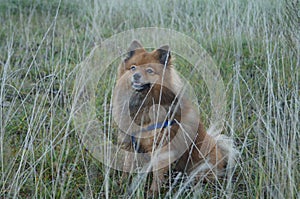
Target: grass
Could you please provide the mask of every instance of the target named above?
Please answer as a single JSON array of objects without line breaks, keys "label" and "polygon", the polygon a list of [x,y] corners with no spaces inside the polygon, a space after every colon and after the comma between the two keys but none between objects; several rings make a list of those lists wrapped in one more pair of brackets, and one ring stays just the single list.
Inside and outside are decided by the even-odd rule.
[{"label": "grass", "polygon": [[[226,87],[227,103],[226,127],[224,133],[233,137],[239,152],[234,181],[200,185],[194,190],[184,188],[186,181],[181,181],[171,189],[167,188],[161,194],[166,197],[211,198],[299,198],[300,182],[300,167],[299,88],[300,62],[299,51],[299,1],[270,1],[237,1],[211,1],[201,0],[184,2],[180,1],[145,1],[128,2],[119,0],[105,1],[54,0],[50,1],[32,0],[24,1],[0,1],[0,123],[0,169],[0,198],[90,198],[95,197],[118,198],[128,187],[130,182],[118,185],[118,179],[121,173],[110,169],[95,160],[84,148],[77,137],[72,119],[74,81],[80,65],[88,56],[95,43],[100,43],[109,37],[122,31],[140,27],[162,27],[174,29],[191,37],[200,43],[209,53],[219,67]],[[206,123],[209,118],[208,95],[204,85],[199,85],[201,108],[208,112],[203,115]],[[141,198],[148,181],[141,181],[133,197]],[[101,116],[103,104],[99,104],[99,120],[106,120]]]}]

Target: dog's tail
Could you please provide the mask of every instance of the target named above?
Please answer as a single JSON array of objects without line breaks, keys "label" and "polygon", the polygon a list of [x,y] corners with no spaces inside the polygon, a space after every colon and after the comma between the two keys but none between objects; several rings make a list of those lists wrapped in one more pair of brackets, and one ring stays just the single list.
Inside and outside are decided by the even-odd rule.
[{"label": "dog's tail", "polygon": [[225,135],[220,134],[215,137],[215,138],[217,142],[217,146],[223,153],[226,159],[227,163],[227,169],[231,169],[235,166],[238,154],[238,152],[234,144],[234,143],[233,139]]},{"label": "dog's tail", "polygon": [[211,125],[213,126],[209,128],[207,132],[210,135],[216,140],[217,146],[223,153],[226,159],[227,165],[227,169],[232,169],[235,165],[237,160],[238,152],[238,151],[235,146],[233,138],[223,134],[221,134],[222,130],[223,129],[217,128],[216,129],[217,125]]}]

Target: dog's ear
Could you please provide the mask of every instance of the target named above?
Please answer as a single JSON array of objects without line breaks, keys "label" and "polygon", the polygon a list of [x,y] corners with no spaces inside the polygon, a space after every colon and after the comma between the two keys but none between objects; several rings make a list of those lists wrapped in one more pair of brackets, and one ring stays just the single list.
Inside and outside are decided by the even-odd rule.
[{"label": "dog's ear", "polygon": [[143,49],[143,47],[140,43],[139,41],[135,40],[133,40],[128,49],[128,51],[135,51],[137,49]]},{"label": "dog's ear", "polygon": [[170,49],[168,45],[166,45],[159,47],[156,51],[157,57],[160,63],[167,66],[170,64],[171,56],[171,54]]},{"label": "dog's ear", "polygon": [[127,51],[128,52],[126,58],[125,57],[125,62],[131,58],[134,54],[137,49],[143,49],[143,48],[139,41],[135,40],[133,40],[129,47]]}]

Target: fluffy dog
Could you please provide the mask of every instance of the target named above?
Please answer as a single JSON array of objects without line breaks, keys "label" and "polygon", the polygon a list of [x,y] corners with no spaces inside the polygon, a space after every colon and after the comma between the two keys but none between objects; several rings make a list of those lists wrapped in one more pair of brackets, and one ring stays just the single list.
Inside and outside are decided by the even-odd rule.
[{"label": "fluffy dog", "polygon": [[[128,50],[128,55],[119,65],[116,85],[114,90],[113,99],[113,114],[114,120],[118,123],[120,130],[118,137],[118,143],[124,149],[133,152],[141,154],[150,160],[150,166],[153,173],[152,183],[149,192],[157,195],[161,186],[164,181],[165,175],[171,168],[206,179],[215,178],[223,175],[229,162],[233,157],[233,150],[232,140],[224,136],[214,137],[206,132],[197,112],[184,89],[185,85],[172,65],[171,54],[168,46],[163,46],[150,52],[146,51],[138,41],[133,41]],[[124,168],[134,167],[132,158],[125,157]],[[174,166],[169,166],[172,162]]]}]

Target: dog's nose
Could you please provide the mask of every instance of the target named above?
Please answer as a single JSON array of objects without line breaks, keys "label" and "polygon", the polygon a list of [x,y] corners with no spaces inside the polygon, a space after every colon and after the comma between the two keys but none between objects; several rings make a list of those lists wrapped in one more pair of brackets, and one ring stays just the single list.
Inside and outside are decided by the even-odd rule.
[{"label": "dog's nose", "polygon": [[133,79],[136,81],[140,79],[141,78],[141,74],[140,73],[136,73],[133,75]]}]

